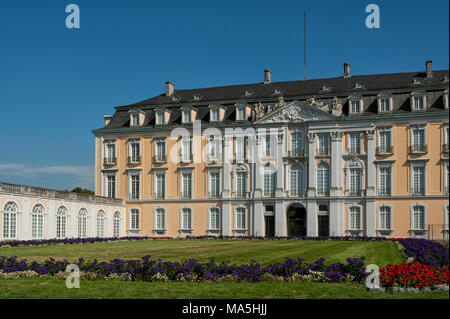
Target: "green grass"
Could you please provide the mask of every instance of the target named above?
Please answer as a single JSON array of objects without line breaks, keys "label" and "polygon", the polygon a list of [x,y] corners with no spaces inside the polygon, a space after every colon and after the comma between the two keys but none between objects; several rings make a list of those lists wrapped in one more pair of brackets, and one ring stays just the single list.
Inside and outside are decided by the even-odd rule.
[{"label": "green grass", "polygon": [[100,261],[109,261],[114,258],[127,259],[137,259],[149,254],[153,258],[160,258],[166,261],[178,261],[188,258],[195,258],[203,262],[209,261],[210,257],[215,257],[218,262],[230,260],[233,264],[248,263],[252,258],[264,265],[281,261],[283,257],[290,257],[294,258],[301,257],[310,263],[321,257],[327,258],[327,262],[345,261],[347,257],[360,257],[364,255],[367,259],[366,264],[376,264],[382,267],[389,263],[398,263],[402,262],[402,255],[393,242],[333,241],[307,241],[285,240],[175,240],[124,241],[103,243],[68,245],[53,245],[30,247],[0,247],[0,256],[16,256],[20,258],[26,258],[30,261],[42,261],[51,257],[58,260],[65,259],[72,261],[81,257],[88,260],[96,259]]},{"label": "green grass", "polygon": [[81,281],[79,289],[67,289],[64,280],[56,279],[28,279],[10,280],[0,279],[0,298],[25,298],[29,299],[40,298],[46,299],[51,298],[59,299],[66,298],[86,298],[95,299],[128,298],[132,299],[139,298],[156,298],[173,299],[177,298],[202,299],[275,299],[279,298],[286,299],[398,299],[412,298],[416,299],[420,298],[449,299],[448,293],[440,292],[418,294],[410,293],[375,293],[367,292],[364,285],[351,283],[341,284],[313,283],[284,283],[270,282],[248,283],[217,283],[147,282],[94,281]]}]

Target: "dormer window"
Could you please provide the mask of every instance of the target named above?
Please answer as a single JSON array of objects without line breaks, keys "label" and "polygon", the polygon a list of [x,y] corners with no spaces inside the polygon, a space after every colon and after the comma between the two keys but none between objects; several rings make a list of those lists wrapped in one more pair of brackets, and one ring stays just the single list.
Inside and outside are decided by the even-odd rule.
[{"label": "dormer window", "polygon": [[332,87],[328,85],[323,85],[322,90],[323,91],[331,91]]},{"label": "dormer window", "polygon": [[182,122],[185,123],[192,123],[192,112],[189,108],[188,110],[183,110],[182,113]]},{"label": "dormer window", "polygon": [[276,95],[282,94],[281,93],[281,89],[280,88],[276,88],[273,90],[273,94]]},{"label": "dormer window", "polygon": [[201,100],[202,96],[199,94],[194,94],[194,100],[199,101],[197,100]]},{"label": "dormer window", "polygon": [[236,112],[236,120],[245,120],[247,119],[246,108],[242,106],[241,107],[237,107]]},{"label": "dormer window", "polygon": [[414,78],[413,83],[414,84],[422,84],[422,79],[420,78]]},{"label": "dormer window", "polygon": [[449,82],[449,77],[448,76],[444,76],[442,80],[442,82],[447,83]]},{"label": "dormer window", "polygon": [[219,121],[220,119],[220,112],[219,108],[211,108],[210,111],[210,121]]},{"label": "dormer window", "polygon": [[140,124],[139,118],[139,114],[137,113],[132,113],[130,118],[131,126],[139,126]]},{"label": "dormer window", "polygon": [[175,95],[172,96],[172,101],[174,101],[175,102],[180,100],[180,97]]},{"label": "dormer window", "polygon": [[349,97],[349,113],[352,114],[357,114],[362,113],[363,107],[363,102],[362,97],[358,96],[351,96],[353,97]]},{"label": "dormer window", "polygon": [[392,111],[392,98],[390,94],[384,93],[382,93],[378,95],[378,111],[379,113],[390,112]]},{"label": "dormer window", "polygon": [[426,109],[426,104],[425,93],[423,92],[413,92],[411,95],[411,110],[414,111],[421,111]]},{"label": "dormer window", "polygon": [[246,90],[245,92],[245,96],[251,96],[255,93],[251,90]]},{"label": "dormer window", "polygon": [[363,83],[361,82],[356,82],[354,87],[355,89],[359,89],[363,88]]},{"label": "dormer window", "polygon": [[165,112],[163,111],[160,111],[156,112],[156,124],[159,125],[164,125],[165,123]]}]

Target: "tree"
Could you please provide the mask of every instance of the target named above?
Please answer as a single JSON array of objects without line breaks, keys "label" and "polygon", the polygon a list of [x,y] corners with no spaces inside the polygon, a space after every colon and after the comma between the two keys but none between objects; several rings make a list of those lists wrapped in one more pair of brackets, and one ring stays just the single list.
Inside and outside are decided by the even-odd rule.
[{"label": "tree", "polygon": [[94,195],[95,193],[92,191],[88,189],[82,189],[81,187],[77,187],[75,188],[70,192],[72,192],[86,194],[90,195]]}]

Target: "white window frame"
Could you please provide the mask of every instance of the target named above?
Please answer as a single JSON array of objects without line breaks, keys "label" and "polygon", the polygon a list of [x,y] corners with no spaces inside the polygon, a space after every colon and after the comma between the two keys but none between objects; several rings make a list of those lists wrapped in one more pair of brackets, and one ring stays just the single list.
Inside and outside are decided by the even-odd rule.
[{"label": "white window frame", "polygon": [[277,172],[276,168],[271,166],[268,162],[264,167],[263,180],[263,196],[266,197],[274,197],[277,186]]},{"label": "white window frame", "polygon": [[[89,221],[88,223],[89,217],[89,212],[86,208],[82,207],[78,212],[77,217],[77,237],[80,238],[85,238],[89,237]],[[80,215],[83,213],[85,215]]]},{"label": "white window frame", "polygon": [[[208,170],[208,198],[214,198],[212,199],[220,198],[221,196],[222,187],[221,186],[221,172],[219,168],[211,168],[209,169]],[[211,197],[212,191],[211,186],[212,188],[212,181],[211,183],[212,174],[218,174],[219,178],[218,185],[218,192],[217,197],[213,196],[214,197]]]},{"label": "white window frame", "polygon": [[[56,211],[55,226],[55,237],[59,239],[63,239],[68,237],[69,211],[64,205],[60,205]],[[62,228],[60,229],[60,233],[64,233],[62,235],[58,236],[59,225],[58,224],[58,217],[60,216],[64,217],[64,228]],[[63,214],[59,214],[60,209],[62,209],[66,212]]]},{"label": "white window frame", "polygon": [[[410,125],[410,145],[413,150],[413,152],[418,153],[427,153],[427,148],[426,150],[428,144],[427,141],[427,126],[424,124],[420,124],[418,125]],[[423,137],[423,145],[416,145],[414,142],[414,131],[416,131],[417,130],[423,130],[424,134],[423,132],[424,139]],[[422,146],[424,149],[424,151],[416,150],[414,150],[415,145],[416,146]]]},{"label": "white window frame", "polygon": [[[289,149],[292,155],[297,155],[298,152],[300,154],[298,155],[303,155],[305,153],[305,149],[304,132],[301,130],[292,130],[290,133],[290,145]],[[294,135],[295,135],[298,134],[299,136],[299,145],[298,149],[294,149]]]},{"label": "white window frame", "polygon": [[444,183],[444,195],[449,195],[450,188],[449,181],[449,172],[450,174],[449,167],[449,159],[444,159],[443,162],[443,166],[444,175],[443,179]]},{"label": "white window frame", "polygon": [[[1,235],[3,239],[16,239],[20,236],[18,236],[19,216],[20,207],[16,201],[12,200],[7,200],[5,204],[3,206],[2,231]],[[12,210],[6,211],[6,207],[8,204],[12,204],[15,206],[15,210]],[[8,223],[8,228],[6,231],[5,226],[5,219],[8,217],[9,222]],[[12,214],[14,217],[14,227],[11,227],[12,223],[11,224],[11,220]],[[14,233],[12,237],[12,234],[12,229],[14,229]],[[7,236],[4,235],[7,233]]]},{"label": "white window frame", "polygon": [[[189,163],[193,161],[193,149],[194,145],[193,138],[192,136],[182,136],[180,142],[181,149],[180,150],[181,158],[181,162],[184,163]],[[189,147],[189,151],[186,155],[186,150],[185,146],[186,144],[190,144]]]},{"label": "white window frame", "polygon": [[[180,231],[185,232],[192,232],[194,228],[194,211],[192,207],[190,206],[184,206],[182,207],[181,207],[179,212],[180,214]],[[184,225],[184,210],[185,210],[188,209],[190,210],[190,221],[191,227],[186,227],[186,225]]]},{"label": "white window frame", "polygon": [[[221,161],[221,136],[212,134],[212,135],[207,136],[207,159],[208,161],[219,162]],[[215,153],[212,152],[213,148],[215,149]]]},{"label": "white window frame", "polygon": [[[289,196],[294,197],[299,197],[304,196],[305,192],[306,181],[305,174],[306,170],[304,165],[300,163],[292,163],[292,164],[288,166],[288,173],[287,171],[289,190]],[[291,175],[294,170],[295,167],[298,167],[301,174],[302,179],[303,180],[299,181],[299,176],[297,176],[297,182],[299,185],[299,189],[295,189],[293,185],[292,184],[292,177]]]},{"label": "white window frame", "polygon": [[[31,238],[34,239],[43,239],[45,236],[45,225],[46,227],[45,221],[46,211],[44,205],[38,202],[39,203],[34,204],[31,211]],[[37,208],[41,208],[41,211],[39,212],[36,211]],[[34,225],[34,217],[36,217],[36,225]],[[42,220],[40,224],[38,219],[40,217]],[[40,225],[41,229],[38,229]],[[37,234],[34,234],[34,230],[35,232]],[[39,233],[41,234],[39,237]]]},{"label": "white window frame", "polygon": [[[115,211],[113,214],[113,230],[112,236],[115,238],[120,238],[121,236],[121,212],[119,211]],[[118,218],[117,216],[118,213]],[[117,234],[116,232],[117,229]]]},{"label": "white window frame", "polygon": [[[377,212],[378,216],[377,219],[378,223],[376,224],[378,225],[377,227],[379,231],[393,231],[394,229],[393,206],[389,204],[383,203],[379,205],[378,204]],[[382,222],[381,213],[382,215],[381,211],[383,207],[385,207],[389,208],[390,218],[390,226],[389,228],[383,227],[385,228],[381,227]]]},{"label": "white window frame", "polygon": [[449,146],[450,140],[449,142],[450,135],[449,137],[450,132],[449,123],[445,123],[443,126],[444,141],[444,145],[448,146],[447,147],[447,153],[449,149]]},{"label": "white window frame", "polygon": [[236,120],[238,121],[247,120],[247,113],[246,106],[237,106],[236,109]]},{"label": "white window frame", "polygon": [[365,183],[366,175],[366,169],[364,163],[361,159],[357,158],[356,159],[348,161],[347,162],[345,166],[346,183],[345,187],[345,191],[347,196],[358,196],[358,194],[352,194],[351,189],[351,176],[350,170],[352,169],[356,169],[360,170],[360,187],[361,187],[359,196],[363,196],[365,192],[366,187]]},{"label": "white window frame", "polygon": [[[129,211],[129,231],[139,231],[140,233],[142,226],[142,213],[140,208],[135,206],[131,207],[130,207],[128,211]],[[133,210],[137,211],[137,221],[138,227],[133,227],[135,223],[133,223]]]},{"label": "white window frame", "polygon": [[[364,213],[363,206],[359,204],[352,204],[347,206],[347,226],[349,231],[361,231],[363,230],[364,220]],[[359,209],[359,228],[354,228],[352,224],[351,215],[351,210],[354,206],[355,207]]]},{"label": "white window frame", "polygon": [[[232,172],[233,186],[232,193],[233,197],[241,198],[245,198],[249,195],[250,186],[249,169],[247,165],[245,165],[241,164],[234,167]],[[238,196],[237,179],[237,175],[238,173],[242,173],[246,175],[245,182],[245,196]]]},{"label": "white window frame", "polygon": [[[415,91],[411,93],[410,98],[410,103],[411,111],[423,111],[427,110],[427,102],[426,93],[422,91]],[[419,108],[416,107],[416,98],[420,98],[421,96],[422,100],[423,107],[419,109]]]},{"label": "white window frame", "polygon": [[[106,172],[102,173],[104,174],[104,197],[115,198],[117,197],[117,179],[116,172],[114,171],[112,172]],[[113,195],[115,196],[111,197],[109,196],[110,192],[108,177],[114,177],[114,184]]]},{"label": "white window frame", "polygon": [[[348,132],[347,145],[347,149],[349,154],[361,154],[362,152],[362,136],[361,132],[355,132],[351,131],[353,132]],[[356,137],[355,136],[357,137],[358,143],[357,141],[358,148],[359,149],[354,152],[352,152],[352,137]]]},{"label": "white window frame", "polygon": [[100,210],[97,212],[96,219],[96,237],[99,238],[105,238],[107,233],[107,226],[106,228],[107,222],[107,218],[106,214],[104,210]]},{"label": "white window frame", "polygon": [[[383,92],[377,95],[377,103],[378,113],[391,113],[393,110],[393,101],[392,94],[390,93]],[[384,100],[388,100],[389,106],[389,110],[384,110],[383,108],[382,101]]]},{"label": "white window frame", "polygon": [[[392,128],[393,127],[378,127],[376,131],[377,131],[377,140],[378,154],[389,154],[393,153],[394,141],[394,135],[393,137],[394,132]],[[381,133],[389,133],[390,135],[390,144],[389,148],[393,151],[389,152],[388,147],[389,146],[385,146],[385,149],[382,148],[381,141]]]},{"label": "white window frame", "polygon": [[[195,183],[194,178],[194,169],[192,168],[188,168],[182,167],[184,168],[180,168],[180,199],[184,200],[189,199],[194,199],[194,188]],[[186,174],[190,174],[191,184],[190,197],[188,197],[184,196],[184,189],[183,185],[184,183],[184,179],[183,175]]]},{"label": "white window frame", "polygon": [[[105,157],[106,164],[115,164],[117,161],[117,150],[116,141],[114,140],[105,140],[104,143],[104,150],[105,154],[104,159]],[[109,155],[109,147],[113,147],[114,151],[113,150],[113,155],[111,158]]]},{"label": "white window frame", "polygon": [[[239,231],[247,231],[248,229],[248,211],[247,207],[241,204],[238,204],[234,209],[234,230]],[[238,218],[237,212],[238,214],[238,209],[244,209],[244,216],[245,228],[237,227],[242,225],[238,225]]]},{"label": "white window frame", "polygon": [[155,111],[155,124],[158,125],[165,125],[166,123],[166,115],[164,110],[159,110]]},{"label": "white window frame", "polygon": [[[424,196],[428,194],[428,159],[420,159],[414,160],[410,159],[410,195],[413,196]],[[413,193],[414,187],[414,168],[416,167],[423,167],[424,169],[424,194],[415,194]]]},{"label": "white window frame", "polygon": [[[142,156],[142,150],[141,139],[129,139],[128,142],[128,154],[129,162],[132,163],[137,163],[141,162]],[[139,151],[137,155],[137,158],[133,156],[133,144],[137,144],[139,148]]]},{"label": "white window frame", "polygon": [[[135,170],[128,170],[128,195],[129,200],[141,200],[142,198],[142,177],[141,170],[139,169]],[[132,176],[138,176],[139,178],[138,197],[139,198],[133,198],[133,193]]]},{"label": "white window frame", "polygon": [[[159,232],[165,232],[167,228],[167,222],[166,224],[167,219],[166,208],[162,206],[158,206],[154,208],[154,231]],[[163,227],[158,227],[158,210],[162,210],[163,214],[162,215],[162,221]]]},{"label": "white window frame", "polygon": [[[357,95],[353,96],[350,96],[348,99],[348,106],[349,114],[359,114],[363,113],[364,107],[364,102],[362,97]],[[353,102],[358,102],[359,104],[359,111],[353,111]]]},{"label": "white window frame", "polygon": [[[221,230],[222,226],[222,217],[221,210],[219,206],[212,206],[208,208],[208,230],[211,231],[217,231]],[[217,227],[213,227],[212,211],[213,209],[217,209],[218,211],[218,219],[219,219]]]},{"label": "white window frame", "polygon": [[182,107],[182,123],[185,124],[189,124],[193,123],[193,113],[191,108]]},{"label": "white window frame", "polygon": [[[316,155],[319,156],[329,156],[330,154],[330,135],[328,134],[317,134],[317,144]],[[323,143],[325,142],[321,139],[325,139],[326,140],[326,144]]]},{"label": "white window frame", "polygon": [[[155,137],[154,140],[154,150],[155,162],[165,162],[167,159],[167,141],[165,137]],[[161,154],[158,150],[159,150],[158,146],[159,144],[163,144],[162,150]]]},{"label": "white window frame", "polygon": [[[420,235],[426,234],[428,222],[427,219],[427,205],[423,203],[418,203],[416,202],[410,206],[410,230],[413,234],[417,233]],[[415,228],[414,211],[414,207],[417,207],[415,206],[420,206],[424,207],[424,227],[423,229],[419,229]]]},{"label": "white window frame", "polygon": [[[320,161],[317,163],[315,175],[316,181],[316,187],[317,191],[316,192],[318,196],[329,196],[331,184],[331,170],[330,163],[329,163],[326,161]],[[319,167],[322,163],[326,164],[328,168],[327,171],[327,183],[326,187],[323,192],[319,192]]]},{"label": "white window frame", "polygon": [[[389,196],[393,195],[394,191],[394,165],[390,162],[385,163],[381,162],[377,164],[377,194],[380,196]],[[389,187],[390,187],[388,194],[384,194],[380,193],[381,187],[381,169],[385,169],[383,168],[389,168],[390,170],[390,183]]]},{"label": "white window frame", "polygon": [[[154,190],[154,198],[155,200],[159,200],[166,199],[167,197],[167,168],[154,168],[156,167],[153,168],[154,174],[153,172]],[[162,190],[163,194],[163,196],[158,196],[158,181],[157,176],[160,175],[164,176],[164,189]]]}]

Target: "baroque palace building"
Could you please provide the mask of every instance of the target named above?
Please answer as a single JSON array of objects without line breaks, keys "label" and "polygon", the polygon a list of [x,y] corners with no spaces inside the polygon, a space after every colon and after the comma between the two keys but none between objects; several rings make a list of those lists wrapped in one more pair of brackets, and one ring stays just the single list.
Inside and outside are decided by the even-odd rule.
[{"label": "baroque palace building", "polygon": [[126,234],[130,236],[192,236],[209,235],[240,236],[356,235],[402,237],[426,237],[430,225],[441,225],[448,233],[449,153],[449,70],[432,71],[432,62],[427,60],[424,72],[351,76],[349,63],[345,63],[343,77],[272,83],[270,70],[265,70],[264,82],[259,83],[207,88],[176,90],[172,83],[166,82],[165,93],[134,104],[116,107],[114,116],[105,116],[104,127],[93,131],[96,139],[96,195],[126,200]]}]

